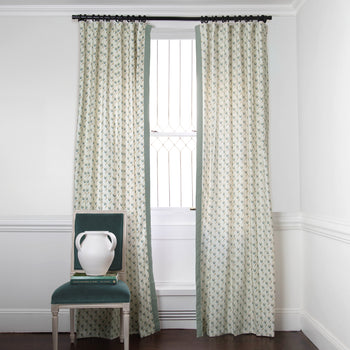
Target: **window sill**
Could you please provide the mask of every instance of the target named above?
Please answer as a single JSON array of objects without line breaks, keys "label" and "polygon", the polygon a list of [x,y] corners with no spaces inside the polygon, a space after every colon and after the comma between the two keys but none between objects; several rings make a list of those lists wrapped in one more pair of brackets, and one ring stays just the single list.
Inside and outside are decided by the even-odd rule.
[{"label": "window sill", "polygon": [[151,208],[151,221],[152,227],[155,226],[194,226],[196,221],[196,211],[189,208],[170,208]]}]

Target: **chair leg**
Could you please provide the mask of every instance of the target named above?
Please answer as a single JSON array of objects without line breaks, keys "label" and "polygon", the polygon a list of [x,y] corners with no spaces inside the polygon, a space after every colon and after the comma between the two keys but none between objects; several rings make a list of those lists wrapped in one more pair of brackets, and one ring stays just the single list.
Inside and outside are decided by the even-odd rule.
[{"label": "chair leg", "polygon": [[123,343],[124,341],[124,324],[123,309],[120,309],[120,342]]},{"label": "chair leg", "polygon": [[53,305],[51,306],[52,318],[52,338],[53,350],[58,350],[58,314],[59,308],[57,305]]},{"label": "chair leg", "polygon": [[74,343],[75,341],[75,330],[74,325],[75,327],[74,320],[74,315],[75,311],[74,309],[70,309],[70,339],[71,343]]},{"label": "chair leg", "polygon": [[128,305],[123,308],[123,324],[124,342],[124,350],[129,350],[129,320],[130,316],[129,311],[130,313],[129,305]]}]

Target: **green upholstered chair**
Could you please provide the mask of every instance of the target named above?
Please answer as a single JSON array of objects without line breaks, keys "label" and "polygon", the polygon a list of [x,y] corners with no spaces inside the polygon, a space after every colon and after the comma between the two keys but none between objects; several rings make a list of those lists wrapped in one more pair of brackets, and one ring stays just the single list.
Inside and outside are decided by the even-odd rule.
[{"label": "green upholstered chair", "polygon": [[114,259],[110,267],[109,272],[118,272],[119,281],[115,284],[71,284],[70,281],[57,288],[52,295],[51,301],[53,349],[58,350],[58,314],[60,309],[70,309],[70,339],[73,344],[75,340],[74,323],[74,309],[101,308],[120,308],[121,320],[120,341],[124,343],[124,350],[129,350],[129,324],[130,294],[129,289],[125,282],[126,276],[125,263],[126,241],[126,212],[104,211],[75,211],[73,219],[73,231],[72,260],[71,275],[77,272],[83,272],[78,259],[76,246],[74,244],[76,236],[80,233],[86,231],[108,231],[114,233],[117,239],[117,244]]}]

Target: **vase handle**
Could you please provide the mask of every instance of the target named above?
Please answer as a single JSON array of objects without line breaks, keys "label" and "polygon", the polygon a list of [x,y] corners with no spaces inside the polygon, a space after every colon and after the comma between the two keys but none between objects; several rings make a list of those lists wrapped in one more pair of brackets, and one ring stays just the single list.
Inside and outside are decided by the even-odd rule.
[{"label": "vase handle", "polygon": [[78,251],[82,250],[81,249],[81,242],[80,244],[81,239],[86,233],[87,232],[83,232],[79,233],[75,240],[75,244]]},{"label": "vase handle", "polygon": [[108,232],[106,232],[109,237],[110,237],[111,241],[110,251],[114,251],[116,247],[117,243],[117,241],[116,237],[113,233],[106,231]]}]

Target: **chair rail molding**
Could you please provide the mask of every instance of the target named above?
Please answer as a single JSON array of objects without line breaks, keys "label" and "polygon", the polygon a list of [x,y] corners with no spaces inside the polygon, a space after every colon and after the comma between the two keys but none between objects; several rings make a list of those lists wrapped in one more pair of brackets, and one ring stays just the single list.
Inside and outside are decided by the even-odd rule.
[{"label": "chair rail molding", "polygon": [[[0,217],[0,232],[19,232],[28,230],[35,231],[64,231],[66,232],[71,230],[72,226],[72,217],[69,215],[49,215],[41,216],[35,215],[31,216],[27,215],[23,216],[19,215],[18,216],[4,217]],[[183,214],[185,210],[162,208],[155,210],[156,214],[152,214],[152,227],[154,227],[158,230],[164,227],[183,226],[187,228],[194,225],[195,214]],[[274,226],[275,229],[287,230],[300,229],[304,218],[314,218],[312,219],[330,223],[334,222],[339,224],[342,223],[343,227],[350,226],[350,223],[343,222],[335,219],[323,219],[322,217],[301,215],[303,214],[299,212],[273,212],[272,214]],[[183,215],[180,221],[175,217],[179,215]]]},{"label": "chair rail molding", "polygon": [[0,217],[0,233],[11,232],[21,234],[19,233],[27,234],[28,232],[35,233],[39,234],[44,232],[47,233],[67,233],[71,234],[72,230],[72,217],[68,216],[63,216],[22,216],[4,217]]},{"label": "chair rail molding", "polygon": [[321,236],[331,239],[339,241],[345,243],[350,244],[350,221],[345,220],[341,219],[316,215],[303,214],[301,219],[302,223],[302,227],[304,232]]},{"label": "chair rail molding", "polygon": [[[294,212],[275,212],[272,214],[273,220],[273,226],[275,231],[279,231],[302,230],[307,233],[314,234],[346,243],[350,245],[350,221],[338,218]],[[39,234],[44,232],[48,233],[71,234],[72,226],[72,217],[68,215],[36,216],[22,216],[0,217],[0,236],[9,233],[26,234],[29,232]],[[170,221],[159,221],[164,212],[165,217],[171,217],[170,209],[157,211],[154,221],[152,217],[152,231],[154,240],[190,240],[195,239],[193,233],[194,221],[187,214],[179,222],[173,219]]]},{"label": "chair rail molding", "polygon": [[301,213],[297,212],[273,212],[272,214],[273,228],[276,231],[281,231],[300,230],[302,227],[302,217]]}]

